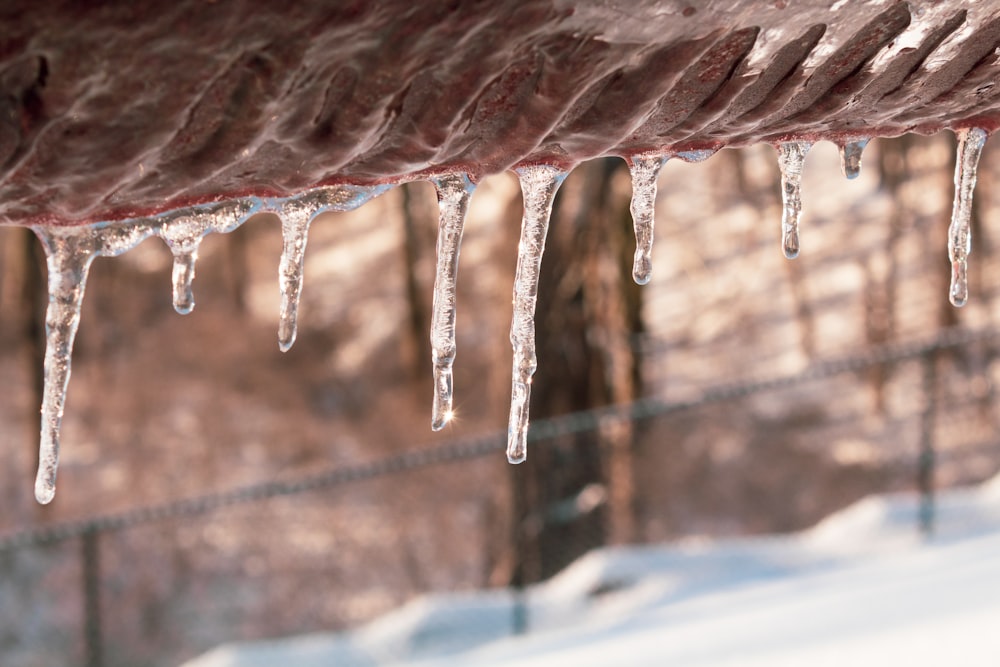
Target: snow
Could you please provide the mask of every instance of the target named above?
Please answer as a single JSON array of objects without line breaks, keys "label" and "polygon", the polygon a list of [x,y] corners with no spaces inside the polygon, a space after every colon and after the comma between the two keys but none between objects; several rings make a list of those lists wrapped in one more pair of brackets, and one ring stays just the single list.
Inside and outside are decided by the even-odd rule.
[{"label": "snow", "polygon": [[918,499],[909,493],[867,498],[799,534],[720,541],[696,540],[658,546],[608,548],[586,555],[553,579],[525,592],[528,634],[511,635],[515,599],[507,590],[425,596],[353,632],[226,645],[189,662],[182,667],[224,667],[360,665],[507,667],[570,665],[577,667],[687,665],[793,666],[853,665],[996,665],[1000,651],[1000,505],[1000,476],[979,487],[949,491],[937,497],[935,532],[929,539],[917,533]]}]

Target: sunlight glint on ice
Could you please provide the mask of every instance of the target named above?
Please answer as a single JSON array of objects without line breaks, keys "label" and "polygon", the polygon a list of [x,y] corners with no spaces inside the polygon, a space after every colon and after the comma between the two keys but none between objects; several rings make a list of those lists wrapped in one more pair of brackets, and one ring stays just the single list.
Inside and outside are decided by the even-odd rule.
[{"label": "sunlight glint on ice", "polygon": [[475,186],[466,174],[449,174],[434,180],[439,206],[439,228],[437,242],[437,258],[433,296],[430,338],[432,349],[433,381],[432,430],[441,430],[453,417],[453,378],[452,367],[457,353],[456,338],[457,299],[456,284],[462,234],[470,198]]}]

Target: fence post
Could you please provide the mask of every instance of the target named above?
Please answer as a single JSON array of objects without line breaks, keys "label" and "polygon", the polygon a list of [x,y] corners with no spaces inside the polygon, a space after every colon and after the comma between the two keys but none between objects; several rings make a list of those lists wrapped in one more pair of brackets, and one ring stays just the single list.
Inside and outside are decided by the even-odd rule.
[{"label": "fence post", "polygon": [[86,654],[86,667],[102,667],[103,662],[102,647],[100,589],[99,532],[95,527],[89,527],[81,534],[82,558],[82,574],[84,614],[84,639]]},{"label": "fence post", "polygon": [[935,507],[934,488],[935,454],[934,432],[937,401],[937,352],[931,349],[922,358],[923,411],[921,416],[920,445],[917,472],[917,486],[920,496],[919,513],[918,518],[920,532],[928,538],[934,531]]},{"label": "fence post", "polygon": [[528,561],[526,532],[527,526],[527,511],[526,488],[523,472],[523,466],[510,466],[511,493],[512,507],[511,538],[513,557],[512,579],[509,584],[512,594],[511,625],[512,635],[522,635],[527,633],[529,624],[527,604],[527,594],[528,574],[526,570]]}]

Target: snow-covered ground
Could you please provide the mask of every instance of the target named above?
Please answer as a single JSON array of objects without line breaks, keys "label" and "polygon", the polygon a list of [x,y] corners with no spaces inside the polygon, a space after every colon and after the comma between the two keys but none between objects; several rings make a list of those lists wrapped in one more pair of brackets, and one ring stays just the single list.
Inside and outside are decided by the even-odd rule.
[{"label": "snow-covered ground", "polygon": [[427,596],[352,632],[223,646],[187,663],[184,667],[290,667],[398,665],[487,667],[571,665],[577,667],[696,665],[784,666],[857,665],[996,665],[1000,663],[1000,476],[978,488],[950,491],[938,497],[936,532],[927,540],[916,532],[917,500],[912,494],[868,498],[797,535],[723,541],[696,541],[652,547],[610,548],[589,554],[546,583],[534,587],[524,596],[528,633],[513,636],[514,600],[507,591]]}]

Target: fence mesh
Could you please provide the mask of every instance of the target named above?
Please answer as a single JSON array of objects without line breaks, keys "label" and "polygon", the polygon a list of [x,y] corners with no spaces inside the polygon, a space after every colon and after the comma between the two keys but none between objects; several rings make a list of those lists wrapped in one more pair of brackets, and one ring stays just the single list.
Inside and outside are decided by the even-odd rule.
[{"label": "fence mesh", "polygon": [[[530,619],[519,618],[503,585],[510,582],[518,533],[550,529],[606,506],[608,489],[591,489],[514,523],[511,478],[519,472],[503,461],[504,433],[428,447],[359,466],[337,468],[66,524],[35,527],[0,536],[1,652],[3,665],[175,665],[221,643],[356,627],[424,593],[496,588],[503,603],[484,617],[481,636],[459,638],[467,643],[530,628]],[[725,535],[795,531],[872,492],[921,489],[929,523],[933,489],[985,480],[1000,467],[995,390],[997,332],[953,329],[927,340],[875,347],[857,356],[825,360],[791,376],[745,380],[709,388],[683,401],[654,398],[535,422],[530,447],[566,449],[607,442],[607,433],[624,427],[634,456],[634,540],[653,542],[689,535]],[[881,373],[877,400],[858,394],[852,375]],[[592,542],[599,545],[615,532],[599,522]],[[414,648],[386,646],[390,653]]]}]

